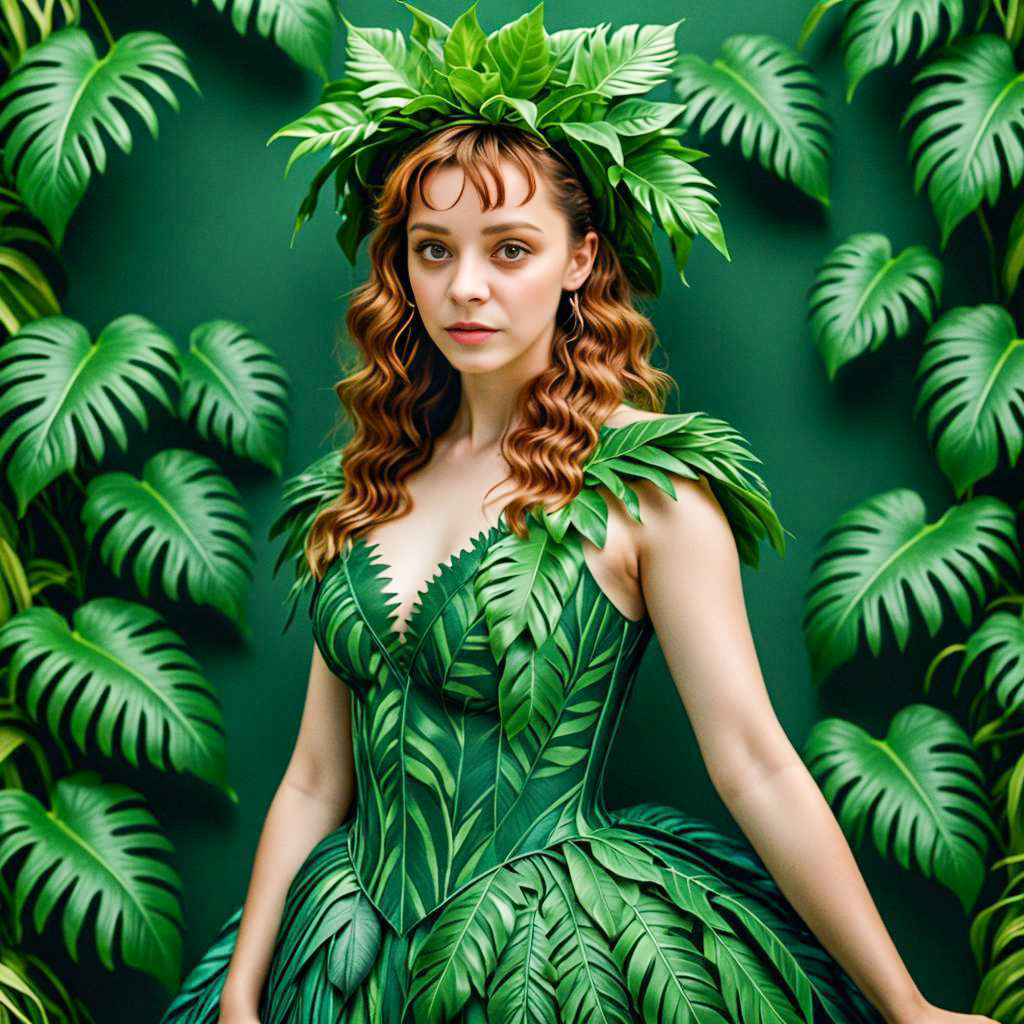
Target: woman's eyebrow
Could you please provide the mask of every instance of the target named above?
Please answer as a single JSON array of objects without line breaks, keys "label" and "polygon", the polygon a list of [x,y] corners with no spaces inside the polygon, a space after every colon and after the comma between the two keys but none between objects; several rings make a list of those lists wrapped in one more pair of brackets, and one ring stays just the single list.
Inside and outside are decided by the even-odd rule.
[{"label": "woman's eyebrow", "polygon": [[[515,228],[527,228],[543,235],[543,230],[530,222],[522,221],[517,221],[493,225],[482,230],[482,234],[491,234],[505,231]],[[421,229],[441,234],[450,234],[450,230],[439,225],[422,222],[418,222],[409,226],[409,231]]]}]

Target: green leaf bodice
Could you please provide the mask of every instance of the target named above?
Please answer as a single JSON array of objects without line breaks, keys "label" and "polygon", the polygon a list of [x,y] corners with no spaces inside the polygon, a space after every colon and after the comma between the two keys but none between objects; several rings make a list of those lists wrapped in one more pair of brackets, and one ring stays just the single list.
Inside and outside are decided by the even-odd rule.
[{"label": "green leaf bodice", "polygon": [[[636,479],[649,479],[675,497],[679,478],[707,477],[732,526],[741,558],[754,563],[762,536],[782,552],[784,533],[741,437],[723,422],[694,412],[603,429],[585,465],[582,490],[566,507],[532,515],[528,535],[520,538],[501,519],[442,564],[420,592],[401,636],[395,629],[397,598],[376,544],[359,537],[332,561],[314,589],[309,606],[313,636],[330,669],[349,686],[356,789],[353,814],[315,846],[291,883],[259,1008],[260,1024],[441,1024],[445,1022],[739,1022],[878,1024],[881,1019],[802,922],[749,846],[674,808],[647,804],[609,811],[601,792],[607,755],[653,629],[648,616],[632,621],[601,591],[583,556],[583,538],[604,545],[610,495],[638,517]],[[186,980],[161,1024],[216,1024],[219,997],[239,926],[239,906]],[[313,474],[299,488],[306,504]]]}]

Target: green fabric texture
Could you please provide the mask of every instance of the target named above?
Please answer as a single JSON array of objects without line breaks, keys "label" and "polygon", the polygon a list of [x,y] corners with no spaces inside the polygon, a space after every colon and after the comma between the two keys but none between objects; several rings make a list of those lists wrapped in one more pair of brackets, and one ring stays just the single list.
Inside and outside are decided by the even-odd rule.
[{"label": "green fabric texture", "polygon": [[[584,487],[566,508],[533,517],[528,538],[518,538],[501,520],[443,563],[419,594],[402,637],[393,629],[396,598],[384,591],[389,575],[373,544],[358,540],[330,564],[309,604],[313,636],[329,666],[352,688],[352,730],[357,792],[352,815],[314,847],[292,881],[259,1010],[262,1024],[642,1021],[879,1023],[881,1018],[788,904],[752,848],[676,808],[647,803],[609,811],[602,796],[605,761],[653,630],[649,618],[627,619],[599,588],[582,555],[582,537],[603,542],[608,513],[604,487],[634,515],[638,509],[630,480],[649,479],[674,496],[680,480],[706,474],[729,519],[742,557],[756,564],[757,541],[767,537],[781,554],[783,531],[744,439],[720,419],[691,413],[604,429],[585,467]],[[163,1018],[163,1024],[213,1024],[241,912],[239,907],[193,970]]]}]

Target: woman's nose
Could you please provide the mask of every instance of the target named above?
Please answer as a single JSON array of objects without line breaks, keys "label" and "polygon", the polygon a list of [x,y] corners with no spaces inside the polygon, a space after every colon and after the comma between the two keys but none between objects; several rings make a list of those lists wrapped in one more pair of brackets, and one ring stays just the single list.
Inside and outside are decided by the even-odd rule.
[{"label": "woman's nose", "polygon": [[461,256],[456,262],[449,288],[450,297],[456,304],[487,299],[488,292],[486,261],[473,255]]}]

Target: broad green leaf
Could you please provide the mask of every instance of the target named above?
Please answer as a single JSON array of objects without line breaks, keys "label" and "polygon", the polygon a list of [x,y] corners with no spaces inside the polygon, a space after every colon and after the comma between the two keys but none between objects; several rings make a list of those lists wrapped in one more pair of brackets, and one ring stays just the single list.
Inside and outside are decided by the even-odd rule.
[{"label": "broad green leaf", "polygon": [[878,350],[890,336],[904,337],[910,329],[909,313],[915,308],[927,323],[931,321],[940,302],[943,277],[943,265],[923,246],[910,246],[894,257],[889,239],[879,233],[856,233],[830,251],[817,272],[809,297],[814,342],[825,364],[829,380],[834,380],[839,368],[866,352]]},{"label": "broad green leaf", "polygon": [[927,408],[927,430],[941,468],[952,483],[958,499],[978,481],[996,471],[1003,448],[1010,466],[1017,464],[1024,442],[1021,417],[1024,412],[1024,339],[1019,337],[1011,314],[1002,306],[990,304],[972,308],[960,306],[947,311],[929,330],[917,372],[919,391],[914,410],[915,416]]},{"label": "broad green leaf", "polygon": [[553,67],[553,63],[543,22],[543,1],[528,12],[502,27],[486,39],[481,58],[487,70],[497,72],[500,77],[500,91],[509,97],[526,100],[530,99],[544,86]]},{"label": "broad green leaf", "polygon": [[169,629],[157,613],[143,606],[114,597],[96,598],[75,608],[71,626],[51,608],[33,607],[9,620],[0,630],[0,648],[13,648],[8,661],[12,686],[24,685],[23,706],[36,721],[44,721],[56,736],[66,715],[74,742],[84,753],[93,746],[109,758],[117,749],[131,765],[138,767],[140,740],[148,763],[159,769],[191,772],[237,798],[227,779],[227,759],[222,712],[218,698],[178,635]]},{"label": "broad green leaf", "polygon": [[201,436],[209,440],[215,439],[235,454],[253,460],[280,475],[287,437],[289,378],[271,349],[252,337],[246,329],[235,322],[217,319],[199,325],[191,331],[189,350],[180,356],[182,387],[179,409],[182,418],[193,422]]},{"label": "broad green leaf", "polygon": [[895,489],[867,499],[840,516],[818,547],[804,604],[804,630],[816,681],[855,655],[863,632],[872,655],[877,657],[882,647],[882,614],[884,610],[900,651],[905,650],[911,631],[911,600],[924,621],[930,637],[935,635],[945,620],[945,597],[965,627],[976,615],[972,597],[983,603],[988,585],[998,586],[1008,565],[1018,572],[1019,563],[1013,509],[994,497],[979,497],[951,506],[934,523],[925,522],[925,506],[919,495],[909,489]]},{"label": "broad green leaf", "polygon": [[11,455],[7,475],[18,501],[18,518],[24,514],[30,500],[53,480],[78,466],[83,442],[94,460],[101,461],[106,451],[105,427],[123,451],[127,449],[127,424],[122,408],[142,426],[148,427],[148,414],[143,399],[148,394],[173,413],[172,398],[178,384],[178,351],[171,338],[147,318],[130,314],[119,317],[106,326],[93,344],[83,325],[60,315],[31,322],[0,349],[0,416],[14,415],[0,438],[0,456]]},{"label": "broad green leaf", "polygon": [[122,110],[125,106],[139,115],[155,139],[158,135],[158,120],[147,93],[139,87],[145,85],[178,111],[178,100],[160,73],[176,76],[200,92],[186,64],[186,54],[159,32],[132,32],[117,38],[108,52],[98,58],[90,35],[82,28],[70,25],[29,50],[13,75],[0,88],[0,133],[10,131],[2,151],[5,173],[15,178],[18,191],[61,248],[67,223],[86,191],[94,166],[103,173],[107,158],[105,131],[124,153],[131,153],[132,132]]},{"label": "broad green leaf", "polygon": [[967,913],[975,903],[984,879],[989,837],[998,834],[989,809],[984,775],[967,734],[948,713],[922,703],[903,707],[892,719],[884,739],[877,739],[853,723],[832,717],[815,723],[805,747],[804,758],[854,846],[859,844],[870,825],[877,850],[884,858],[893,855],[905,870],[912,864],[928,878],[934,878],[956,894]]},{"label": "broad green leaf", "polygon": [[[338,9],[336,0],[232,0],[212,0],[213,6],[222,14],[231,3],[231,21],[238,33],[245,36],[253,9],[256,13],[253,22],[262,37],[270,39],[295,62],[314,71],[325,80],[328,76],[327,62]],[[200,0],[192,0],[194,7]]]},{"label": "broad green leaf", "polygon": [[742,156],[749,161],[755,153],[762,166],[827,206],[831,152],[831,132],[823,101],[824,90],[814,73],[792,48],[768,35],[731,35],[723,43],[719,54],[710,64],[695,54],[682,54],[675,68],[674,94],[686,105],[682,123],[688,128],[696,125],[702,137],[721,121],[721,143],[729,145],[738,132]]},{"label": "broad green leaf", "polygon": [[102,532],[99,554],[117,576],[122,576],[126,559],[132,563],[135,583],[143,597],[149,597],[158,558],[162,558],[158,583],[171,600],[180,599],[182,587],[193,602],[216,607],[246,632],[245,606],[254,557],[247,517],[237,489],[212,459],[187,450],[167,448],[147,460],[140,479],[124,472],[104,473],[89,482],[82,514],[89,544]]},{"label": "broad green leaf", "polygon": [[988,616],[969,637],[965,645],[964,657],[957,672],[954,689],[958,690],[966,674],[976,665],[983,669],[983,688],[1005,712],[1024,710],[1024,622],[1018,615],[1003,611],[996,611]]},{"label": "broad green leaf", "polygon": [[119,937],[119,953],[125,964],[153,974],[172,992],[179,980],[183,922],[179,899],[180,881],[173,868],[142,850],[170,852],[171,846],[137,792],[121,784],[101,782],[96,772],[80,771],[57,781],[49,810],[27,791],[0,790],[0,865],[6,866],[13,857],[27,851],[20,865],[13,893],[13,912],[19,921],[31,898],[34,925],[40,933],[53,910],[61,902],[62,934],[71,959],[78,960],[78,939],[96,901],[94,936],[99,959],[108,970],[114,970],[114,938]]},{"label": "broad green leaf", "polygon": [[916,93],[900,122],[901,129],[919,114],[925,115],[911,133],[908,154],[914,165],[914,188],[917,193],[925,185],[941,231],[940,247],[943,251],[954,228],[978,208],[984,198],[994,207],[1004,187],[1004,172],[1009,185],[1018,186],[1024,171],[1024,72],[1017,70],[1012,52],[1006,41],[989,33],[964,38],[942,49],[913,79],[914,83],[937,80]]},{"label": "broad green leaf", "polygon": [[846,101],[850,102],[858,85],[867,74],[890,63],[901,63],[910,51],[912,40],[918,41],[914,59],[921,61],[925,53],[939,38],[944,21],[947,31],[944,43],[949,44],[960,32],[963,21],[963,0],[862,0],[849,6],[843,23],[841,43],[843,51],[847,82]]}]

